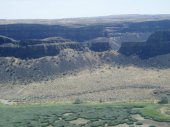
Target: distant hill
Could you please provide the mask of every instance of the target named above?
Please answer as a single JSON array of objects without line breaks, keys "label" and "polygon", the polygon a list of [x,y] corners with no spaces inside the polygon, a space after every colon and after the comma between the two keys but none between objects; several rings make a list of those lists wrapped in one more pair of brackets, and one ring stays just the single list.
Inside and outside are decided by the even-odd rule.
[{"label": "distant hill", "polygon": [[169,20],[170,18],[170,14],[151,15],[147,15],[133,14],[128,14],[126,15],[115,15],[105,16],[93,17],[73,18],[55,19],[22,19],[12,20],[0,19],[0,23],[1,25],[10,24],[38,24],[55,25],[70,26],[79,27],[96,24],[114,23],[132,22],[137,22],[152,21]]},{"label": "distant hill", "polygon": [[6,36],[12,38],[16,40],[35,39],[42,39],[50,37],[60,37],[74,41],[81,42],[87,41],[100,37],[105,37],[109,38],[111,37],[115,37],[119,34],[132,33],[140,34],[141,33],[149,34],[155,32],[165,30],[169,30],[170,28],[170,15],[120,15],[116,16],[109,16],[103,17],[85,18],[68,19],[52,20],[0,20],[0,35]]}]

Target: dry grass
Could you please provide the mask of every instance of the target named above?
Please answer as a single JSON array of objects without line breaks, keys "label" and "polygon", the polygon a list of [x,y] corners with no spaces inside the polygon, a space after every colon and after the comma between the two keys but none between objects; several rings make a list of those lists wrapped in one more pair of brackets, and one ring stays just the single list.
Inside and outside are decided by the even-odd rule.
[{"label": "dry grass", "polygon": [[101,68],[99,68],[93,71],[85,70],[80,72],[75,75],[69,75],[49,81],[36,82],[25,86],[17,85],[9,87],[1,86],[0,92],[1,98],[6,99],[17,99],[22,100],[33,101],[54,100],[58,101],[63,100],[74,100],[77,98],[84,100],[94,100],[99,101],[97,100],[108,101],[124,101],[129,100],[127,101],[140,100],[151,100],[155,99],[152,93],[153,90],[158,89],[170,89],[170,79],[169,81],[170,73],[170,69],[160,69],[162,70],[154,69],[147,69],[139,68],[131,66],[118,68],[106,65]]}]

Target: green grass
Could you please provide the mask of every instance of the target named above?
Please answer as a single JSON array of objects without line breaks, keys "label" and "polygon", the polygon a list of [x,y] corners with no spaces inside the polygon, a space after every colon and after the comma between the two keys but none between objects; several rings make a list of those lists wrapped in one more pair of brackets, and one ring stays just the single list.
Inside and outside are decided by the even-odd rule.
[{"label": "green grass", "polygon": [[[153,118],[154,120],[161,121],[170,121],[170,117],[160,113],[158,110],[162,105],[147,103],[112,103],[104,104],[106,103],[101,104],[93,103],[85,103],[81,104],[77,104],[79,105],[71,104],[47,104],[41,105],[42,104],[31,105],[25,105],[7,106],[1,105],[0,108],[0,127],[45,127],[49,126],[60,127],[92,127],[90,126],[97,127],[103,126],[107,123],[110,126],[112,126],[125,123],[129,125],[129,126],[140,121],[138,121],[131,117],[132,114],[141,114],[145,117]],[[70,121],[78,119],[79,118],[83,118],[90,121],[85,125],[75,125],[70,123]],[[65,113],[73,113],[69,115],[68,116],[64,116]]]},{"label": "green grass", "polygon": [[[161,105],[156,104],[152,105],[149,105],[145,107],[140,110],[142,116],[146,117],[151,118],[156,121],[165,122],[165,121],[170,122],[170,116],[166,115],[167,114],[162,114],[160,110],[160,108],[164,106],[164,105]],[[168,107],[170,107],[170,105],[166,105]]]}]

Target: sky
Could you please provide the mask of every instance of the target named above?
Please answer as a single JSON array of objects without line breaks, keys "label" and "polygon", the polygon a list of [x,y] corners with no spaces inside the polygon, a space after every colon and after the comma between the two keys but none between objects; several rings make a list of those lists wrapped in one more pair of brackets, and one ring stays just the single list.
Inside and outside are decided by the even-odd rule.
[{"label": "sky", "polygon": [[0,19],[56,19],[67,18],[84,17],[105,16],[110,15],[131,14],[170,14],[170,0],[0,0]]}]

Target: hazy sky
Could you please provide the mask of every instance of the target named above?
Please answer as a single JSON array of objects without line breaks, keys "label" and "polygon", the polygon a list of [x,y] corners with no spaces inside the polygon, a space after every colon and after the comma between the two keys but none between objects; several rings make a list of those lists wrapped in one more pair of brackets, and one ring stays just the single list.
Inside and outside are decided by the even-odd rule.
[{"label": "hazy sky", "polygon": [[0,0],[0,19],[38,19],[36,18],[43,19],[49,19],[79,17],[103,16],[108,15],[129,14],[170,14],[170,0]]}]

